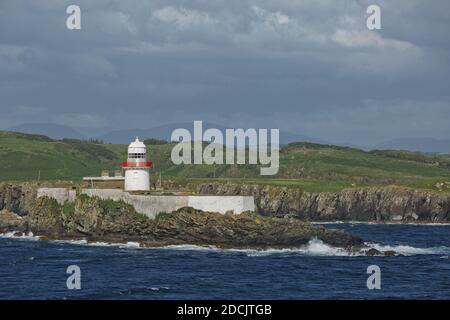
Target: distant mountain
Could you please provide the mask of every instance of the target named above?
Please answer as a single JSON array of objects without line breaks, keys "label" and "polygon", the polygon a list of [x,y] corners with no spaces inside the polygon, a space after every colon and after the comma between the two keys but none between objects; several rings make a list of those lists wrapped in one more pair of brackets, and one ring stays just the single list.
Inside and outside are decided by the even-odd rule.
[{"label": "distant mountain", "polygon": [[[99,136],[95,138],[103,140],[105,143],[128,144],[138,136],[141,140],[145,139],[150,138],[160,139],[169,141],[171,136],[172,131],[177,128],[185,128],[192,131],[193,129],[193,123],[188,124],[184,123],[175,123],[171,124],[163,125],[147,129],[135,129],[115,130]],[[208,128],[206,127],[204,122],[204,128]]]},{"label": "distant mountain", "polygon": [[10,131],[23,133],[34,134],[38,134],[47,136],[53,139],[73,138],[78,139],[85,139],[86,137],[82,134],[70,127],[62,125],[50,123],[27,123],[18,125],[11,127],[6,130]]},{"label": "distant mountain", "polygon": [[439,153],[450,154],[450,140],[445,139],[423,138],[405,138],[401,139],[393,139],[377,145],[372,148],[375,149],[392,149],[401,150],[416,151],[430,153]]},{"label": "distant mountain", "polygon": [[[142,139],[152,138],[165,140],[169,141],[174,130],[178,128],[184,128],[189,130],[193,135],[193,122],[182,122],[178,123],[172,123],[146,129],[130,129],[116,130],[94,137],[106,143],[122,144],[126,144],[138,137]],[[83,139],[92,138],[84,135],[71,127],[57,124],[47,123],[26,123],[20,125],[14,126],[7,129],[9,131],[33,134],[39,134],[47,136],[53,139],[61,139],[66,138]],[[305,141],[315,143],[326,144],[329,142],[322,140],[313,138],[308,136],[280,130],[280,144],[284,145],[293,142]],[[211,123],[203,122],[203,131],[212,128],[219,129],[224,135],[227,127],[220,125]]]},{"label": "distant mountain", "polygon": [[[127,144],[137,136],[143,139],[150,138],[161,139],[169,141],[174,130],[178,128],[184,128],[188,130],[193,134],[193,122],[186,122],[184,123],[175,123],[163,125],[147,129],[139,129],[117,130],[101,135],[95,138],[103,140],[106,143],[112,143]],[[286,144],[291,142],[304,141],[319,143],[326,143],[324,140],[316,139],[303,135],[296,134],[284,131],[280,131],[280,144]],[[224,135],[226,127],[221,125],[203,122],[203,131],[204,131],[210,128],[215,128],[220,130]]]}]

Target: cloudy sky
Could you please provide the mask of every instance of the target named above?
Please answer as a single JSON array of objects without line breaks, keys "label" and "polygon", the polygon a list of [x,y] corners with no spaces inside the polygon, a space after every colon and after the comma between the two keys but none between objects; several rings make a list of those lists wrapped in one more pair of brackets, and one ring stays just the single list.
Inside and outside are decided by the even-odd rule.
[{"label": "cloudy sky", "polygon": [[[145,128],[173,122],[201,120],[232,127],[279,128],[332,142],[343,142],[366,145],[396,138],[415,137],[450,138],[450,1],[446,0],[247,0],[141,0],[38,0],[0,0],[0,130],[20,123],[41,122],[64,124],[91,134],[101,133],[114,129]],[[382,7],[382,30],[372,32],[366,28],[366,9],[372,3]],[[66,29],[66,7],[71,4],[80,5],[82,12],[82,29],[75,31]]]}]

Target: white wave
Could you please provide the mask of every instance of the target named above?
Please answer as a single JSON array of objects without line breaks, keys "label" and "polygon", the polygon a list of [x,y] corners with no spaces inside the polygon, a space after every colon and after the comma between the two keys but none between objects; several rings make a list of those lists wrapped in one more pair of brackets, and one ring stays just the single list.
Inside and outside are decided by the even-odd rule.
[{"label": "white wave", "polygon": [[84,242],[78,244],[82,244],[90,246],[101,247],[109,247],[128,248],[140,248],[140,243],[138,242],[115,243],[107,242],[103,242],[99,241],[95,242],[89,242],[85,240],[81,240]]},{"label": "white wave", "polygon": [[127,242],[127,243],[122,245],[121,247],[128,248],[140,248],[140,243],[138,242]]},{"label": "white wave", "polygon": [[[307,245],[296,248],[284,248],[280,249],[276,248],[262,249],[222,249],[214,246],[184,245],[171,245],[160,247],[141,247],[139,242],[116,243],[100,242],[89,242],[85,239],[73,240],[49,240],[58,243],[64,243],[76,245],[83,245],[103,247],[115,247],[127,249],[157,249],[174,250],[197,251],[208,251],[238,253],[242,253],[248,256],[253,257],[273,255],[296,255],[319,256],[365,256],[365,250],[358,252],[351,252],[345,249],[331,246],[319,239],[315,238],[309,241]],[[406,245],[387,245],[375,243],[364,243],[369,248],[373,248],[382,252],[387,251],[394,251],[399,254],[407,256],[416,255],[439,255],[446,260],[450,254],[450,247],[443,246],[423,248]],[[0,234],[0,238],[6,238],[32,240],[39,240],[40,236],[35,236],[32,232],[18,235],[17,232],[9,232]]]},{"label": "white wave", "polygon": [[11,231],[13,232],[9,232],[0,234],[0,238],[11,238],[16,239],[35,240],[39,240],[40,237],[38,236],[33,236],[35,235],[31,232],[29,232],[26,234],[20,232],[20,236],[19,233],[16,231]]},{"label": "white wave", "polygon": [[92,246],[103,247],[109,247],[114,246],[116,247],[120,244],[115,243],[99,242],[86,242],[86,245]]},{"label": "white wave", "polygon": [[89,242],[89,241],[85,239],[82,239],[78,240],[50,240],[53,242],[60,243],[64,243],[76,245],[83,245],[101,247],[110,247],[129,248],[140,248],[140,243],[136,242],[118,243],[100,242]]},{"label": "white wave", "polygon": [[171,288],[165,286],[163,287],[150,287],[149,289],[153,291],[168,290]]},{"label": "white wave", "polygon": [[358,255],[344,249],[331,246],[326,244],[321,240],[316,238],[309,241],[307,245],[297,248],[284,248],[280,249],[276,248],[262,249],[223,249],[213,246],[182,245],[172,245],[161,247],[156,247],[151,249],[163,249],[197,251],[209,251],[237,253],[243,253],[249,256],[264,256],[278,254],[299,254],[315,256],[347,256]]},{"label": "white wave", "polygon": [[342,248],[334,247],[324,243],[322,240],[315,238],[309,241],[307,245],[297,248],[274,249],[256,250],[252,249],[244,250],[239,250],[245,252],[249,256],[256,256],[279,255],[296,255],[294,254],[313,256],[350,256],[357,255],[346,250]]},{"label": "white wave", "polygon": [[[212,246],[180,245],[175,245],[160,247],[156,247],[151,249],[188,250],[197,251],[205,251],[228,252],[243,253],[251,257],[275,255],[294,255],[317,256],[347,256],[351,257],[362,256],[366,256],[366,252],[368,249],[357,252],[353,252],[342,248],[330,246],[319,239],[315,238],[310,240],[307,245],[298,248],[270,249],[259,250],[257,249],[222,249]],[[389,251],[394,251],[399,254],[407,256],[416,255],[444,255],[448,257],[450,253],[450,248],[444,246],[438,247],[422,248],[405,245],[384,245],[376,243],[365,243],[368,248],[373,248],[382,252]]]},{"label": "white wave", "polygon": [[[158,249],[188,251],[203,251],[239,253],[243,253],[251,257],[274,255],[291,255],[322,256],[366,256],[366,249],[359,252],[352,252],[342,248],[330,246],[319,239],[315,238],[309,241],[307,245],[296,248],[290,248],[248,249],[223,249],[215,246],[185,245],[171,245],[160,247],[141,247],[139,242],[116,243],[98,242],[89,242],[85,240],[67,240],[66,242],[73,244],[106,247],[115,247],[127,249]],[[446,255],[450,254],[450,248],[444,246],[438,247],[422,248],[405,245],[386,245],[375,243],[364,243],[369,248],[373,248],[382,252],[389,251],[394,251],[399,254],[407,256],[416,255]]]},{"label": "white wave", "polygon": [[86,241],[88,240],[82,239],[78,240],[51,240],[52,242],[59,243],[64,243],[76,245],[85,245],[89,242]]},{"label": "white wave", "polygon": [[178,250],[197,251],[224,251],[227,249],[221,249],[215,246],[208,246],[190,245],[187,244],[183,245],[170,245],[159,247],[148,247],[148,249],[163,249]]},{"label": "white wave", "polygon": [[402,255],[408,256],[415,255],[445,255],[450,253],[450,248],[445,246],[435,247],[423,248],[406,245],[383,245],[375,243],[366,243],[366,245],[377,250],[382,251],[394,251]]}]

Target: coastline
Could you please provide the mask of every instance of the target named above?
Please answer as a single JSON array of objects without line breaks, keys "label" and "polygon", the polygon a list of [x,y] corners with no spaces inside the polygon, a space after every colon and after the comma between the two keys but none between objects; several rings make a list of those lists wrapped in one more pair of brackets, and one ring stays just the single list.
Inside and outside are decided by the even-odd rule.
[{"label": "coastline", "polygon": [[[258,215],[273,217],[293,217],[300,220],[317,224],[334,222],[395,224],[399,223],[412,224],[450,224],[450,193],[441,193],[430,191],[409,189],[401,187],[391,186],[375,188],[345,189],[339,192],[308,193],[294,188],[258,185],[251,185],[227,183],[205,183],[197,184],[189,183],[184,185],[177,185],[178,190],[192,193],[196,195],[234,195],[253,196],[255,200],[255,211]],[[21,215],[26,215],[30,210],[37,196],[37,188],[47,185],[34,182],[12,183],[1,182],[0,187],[0,210],[6,209]],[[168,187],[175,187],[169,183]]]},{"label": "coastline", "polygon": [[76,198],[74,203],[67,202],[62,206],[54,199],[43,197],[36,199],[27,214],[21,215],[5,210],[0,211],[0,233],[15,232],[17,236],[27,235],[31,232],[41,240],[68,240],[111,243],[139,243],[139,247],[161,247],[175,245],[213,246],[222,249],[253,249],[257,250],[274,249],[297,249],[307,246],[312,241],[318,240],[325,245],[342,249],[348,252],[370,255],[397,255],[393,250],[382,251],[371,248],[365,244],[364,240],[340,230],[329,229],[293,218],[285,217],[264,217],[251,212],[238,215],[207,212],[186,207],[170,213],[161,213],[153,220],[136,212],[130,204],[81,195]]},{"label": "coastline", "polygon": [[243,253],[249,256],[255,256],[277,254],[300,254],[312,256],[336,256],[359,257],[375,256],[386,257],[401,256],[405,253],[398,253],[392,248],[384,249],[382,245],[371,242],[365,242],[361,249],[350,248],[335,247],[325,243],[319,239],[311,239],[305,245],[293,247],[272,247],[270,246],[262,248],[254,247],[242,247],[238,248],[230,247],[221,247],[212,245],[190,244],[156,244],[149,246],[142,245],[142,243],[134,241],[112,242],[108,242],[106,238],[93,238],[89,239],[76,237],[62,236],[55,238],[44,236],[35,235],[31,232],[25,234],[19,231],[13,231],[5,233],[0,233],[0,239],[24,240],[29,241],[43,241],[52,243],[74,245],[98,247],[107,247],[125,249],[160,250],[200,251],[205,251],[231,253]]},{"label": "coastline", "polygon": [[184,187],[200,194],[229,195],[253,195],[258,214],[266,216],[293,216],[303,221],[318,222],[340,221],[351,222],[349,221],[386,223],[450,223],[450,193],[446,192],[440,193],[427,190],[419,190],[396,186],[351,188],[336,192],[323,192],[317,193],[305,192],[300,189],[278,186],[226,183],[203,183],[199,184],[188,184]]}]

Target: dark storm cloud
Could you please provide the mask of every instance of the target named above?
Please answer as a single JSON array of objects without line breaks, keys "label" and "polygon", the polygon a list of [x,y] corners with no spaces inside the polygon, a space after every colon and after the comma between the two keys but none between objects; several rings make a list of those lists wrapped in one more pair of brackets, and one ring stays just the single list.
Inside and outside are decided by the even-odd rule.
[{"label": "dark storm cloud", "polygon": [[[169,122],[190,121],[197,119],[232,126],[281,128],[334,142],[339,141],[368,144],[392,138],[415,136],[446,138],[450,133],[450,100],[448,92],[450,57],[450,40],[446,33],[450,25],[448,1],[403,0],[375,2],[382,7],[382,31],[367,31],[365,24],[367,6],[374,1],[340,0],[321,0],[209,1],[203,0],[179,1],[136,1],[130,0],[70,1],[56,0],[22,1],[5,0],[0,3],[0,83],[1,107],[0,129],[23,122],[53,122],[87,130],[93,133],[119,128],[148,127]],[[66,8],[70,4],[79,4],[82,10],[82,31],[70,31],[65,28]]]}]

